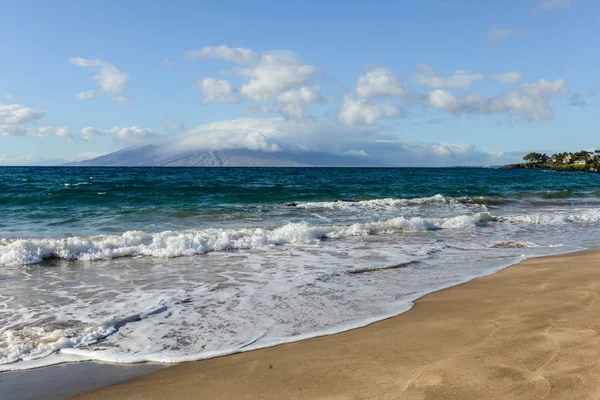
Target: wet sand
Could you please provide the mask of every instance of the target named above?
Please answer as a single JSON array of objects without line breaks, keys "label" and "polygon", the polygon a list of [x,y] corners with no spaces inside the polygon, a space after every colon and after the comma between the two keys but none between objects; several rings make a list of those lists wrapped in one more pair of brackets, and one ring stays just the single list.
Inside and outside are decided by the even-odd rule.
[{"label": "wet sand", "polygon": [[65,364],[30,370],[0,373],[0,400],[43,399],[47,400],[64,399],[99,388],[125,381],[167,367],[164,365],[150,364],[119,365],[88,362]]},{"label": "wet sand", "polygon": [[85,394],[80,399],[125,398],[130,399],[485,399],[598,399],[600,395],[600,304],[597,300],[600,286],[600,251],[589,251],[567,255],[532,259],[489,276],[426,296],[417,301],[413,310],[399,316],[348,332],[210,360],[182,364]]}]

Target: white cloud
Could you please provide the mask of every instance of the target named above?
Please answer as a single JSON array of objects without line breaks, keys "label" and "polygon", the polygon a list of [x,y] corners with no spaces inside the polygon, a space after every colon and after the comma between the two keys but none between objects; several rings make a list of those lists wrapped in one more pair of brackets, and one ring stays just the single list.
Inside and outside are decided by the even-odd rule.
[{"label": "white cloud", "polygon": [[455,157],[459,154],[472,153],[475,149],[474,145],[468,144],[443,143],[435,143],[431,145],[431,150],[437,155],[443,157]]},{"label": "white cloud", "polygon": [[295,53],[287,51],[278,51],[261,53],[245,48],[233,48],[227,46],[205,47],[198,50],[188,51],[185,56],[191,59],[211,57],[212,58],[220,58],[241,65],[233,71],[246,79],[240,89],[240,95],[256,102],[267,103],[288,90],[306,85],[319,71],[316,67],[301,62]]},{"label": "white cloud", "polygon": [[43,126],[39,127],[32,128],[28,134],[32,136],[45,137],[50,137],[54,136],[62,138],[67,140],[71,142],[78,142],[80,139],[72,135],[66,127]]},{"label": "white cloud", "polygon": [[453,76],[444,77],[430,66],[420,63],[417,67],[418,74],[413,77],[413,81],[418,85],[436,88],[470,88],[474,82],[484,79],[482,74],[469,74],[463,71],[457,71]]},{"label": "white cloud", "polygon": [[539,2],[537,6],[534,8],[534,11],[546,11],[557,8],[567,8],[571,5],[571,1],[569,0],[545,0],[540,2]]},{"label": "white cloud", "polygon": [[0,103],[0,125],[20,125],[30,123],[38,120],[45,115],[44,111],[34,109],[17,104],[5,105]]},{"label": "white cloud", "polygon": [[139,103],[137,102],[139,101],[130,99],[124,96],[113,96],[111,100],[123,106],[135,106]]},{"label": "white cloud", "polygon": [[550,103],[555,95],[568,93],[569,89],[564,79],[558,79],[554,81],[549,81],[542,79],[536,83],[524,84],[514,90],[506,93],[502,93],[489,100],[489,109],[494,112],[508,112],[520,114],[527,120],[531,122],[537,122],[554,119],[554,115]]},{"label": "white cloud", "polygon": [[489,79],[501,83],[514,83],[518,82],[522,79],[522,75],[518,72],[508,72],[503,74],[491,75],[490,74]]},{"label": "white cloud", "polygon": [[93,75],[91,79],[97,81],[102,91],[106,93],[121,93],[127,90],[129,83],[129,74],[121,71],[107,62],[99,59],[91,60],[80,58],[71,58],[69,61],[73,64],[85,68],[89,68],[95,71],[95,75]]},{"label": "white cloud", "polygon": [[160,136],[148,129],[141,128],[136,126],[126,127],[120,127],[116,126],[107,130],[101,130],[91,127],[83,128],[80,132],[83,137],[87,140],[91,140],[97,136],[110,136],[120,143],[127,145],[142,144],[147,144],[156,141]]},{"label": "white cloud", "polygon": [[457,115],[473,113],[483,114],[502,113],[508,113],[520,115],[530,122],[539,122],[553,119],[554,115],[550,104],[555,95],[569,93],[569,89],[564,79],[558,79],[552,82],[542,79],[535,83],[523,84],[517,88],[508,92],[502,93],[486,100],[481,95],[469,94],[458,97],[446,90],[436,90],[429,93],[428,98],[429,104],[433,107],[453,113]]},{"label": "white cloud", "polygon": [[428,98],[429,104],[436,108],[458,114],[471,113],[480,111],[484,100],[482,96],[474,94],[470,94],[458,97],[448,91],[440,89],[436,89],[428,94]]},{"label": "white cloud", "polygon": [[352,149],[360,148],[360,143],[367,141],[378,135],[380,128],[374,125],[370,126],[348,126],[332,120],[287,120],[283,118],[241,118],[241,119],[221,121],[199,126],[187,131],[171,142],[171,147],[178,150],[189,149],[204,149],[211,150],[234,149],[245,149],[272,152],[288,151],[297,152],[326,152],[334,154],[341,154]]},{"label": "white cloud", "polygon": [[292,88],[305,85],[313,76],[319,72],[316,67],[300,62],[295,54],[288,52],[278,52],[263,55],[259,61],[251,67],[239,69],[239,74],[245,77],[248,81],[241,86],[241,93],[246,97],[252,100],[260,102],[266,102],[271,98],[280,94]]},{"label": "white cloud", "polygon": [[8,93],[6,94],[5,94],[4,98],[7,100],[13,100],[14,96],[12,94]]},{"label": "white cloud", "polygon": [[252,49],[244,48],[232,48],[225,45],[219,46],[212,46],[201,48],[203,49],[189,51],[184,54],[187,59],[208,58],[218,58],[238,64],[249,64],[258,62],[261,58],[260,54]]},{"label": "white cloud", "polygon": [[64,127],[42,126],[37,126],[33,125],[45,115],[45,111],[38,110],[16,104],[8,105],[0,104],[0,136],[25,136],[25,135],[42,137],[51,136],[55,136],[60,137],[75,143],[78,139],[69,133],[68,129]]},{"label": "white cloud", "polygon": [[91,91],[77,93],[76,95],[77,99],[85,101],[85,100],[89,100],[95,97],[95,93],[96,94],[94,90],[89,90]]},{"label": "white cloud", "polygon": [[498,41],[498,40],[506,38],[520,36],[524,35],[528,33],[527,31],[511,29],[500,29],[495,26],[494,25],[490,31],[489,30],[488,36],[488,40],[492,42]]},{"label": "white cloud", "polygon": [[364,75],[358,78],[356,86],[356,91],[357,95],[366,98],[371,98],[393,96],[403,96],[407,94],[408,90],[404,84],[387,68],[380,67],[370,70]]},{"label": "white cloud", "polygon": [[203,103],[217,102],[228,103],[235,103],[240,101],[240,100],[237,94],[238,92],[228,80],[217,80],[213,78],[204,78],[198,82],[198,86],[203,92],[205,97],[204,98]]},{"label": "white cloud", "polygon": [[68,141],[76,143],[82,141],[77,137],[72,135],[66,127],[43,126],[39,127],[35,126],[0,125],[0,136],[24,136],[49,137],[59,137],[67,140]]},{"label": "white cloud", "polygon": [[370,103],[363,99],[356,100],[346,96],[338,116],[339,121],[348,125],[353,125],[362,120],[369,125],[379,119],[392,117],[400,115],[403,110],[389,102],[379,103]]},{"label": "white cloud", "polygon": [[319,85],[314,85],[310,86],[303,86],[297,89],[291,89],[279,95],[277,99],[279,103],[279,111],[285,118],[292,119],[299,119],[304,117],[306,109],[308,105],[322,102],[325,100],[321,93]]}]

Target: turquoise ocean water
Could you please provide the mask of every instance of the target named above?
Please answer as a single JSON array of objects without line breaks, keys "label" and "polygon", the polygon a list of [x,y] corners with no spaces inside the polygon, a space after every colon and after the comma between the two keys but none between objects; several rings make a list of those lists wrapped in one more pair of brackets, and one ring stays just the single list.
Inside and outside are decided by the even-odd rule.
[{"label": "turquoise ocean water", "polygon": [[416,297],[495,271],[528,257],[567,252],[600,244],[600,174],[482,168],[403,169],[353,168],[28,168],[0,167],[0,370],[23,369],[65,361],[100,360],[112,362],[176,362],[211,357],[344,330],[407,311]]}]

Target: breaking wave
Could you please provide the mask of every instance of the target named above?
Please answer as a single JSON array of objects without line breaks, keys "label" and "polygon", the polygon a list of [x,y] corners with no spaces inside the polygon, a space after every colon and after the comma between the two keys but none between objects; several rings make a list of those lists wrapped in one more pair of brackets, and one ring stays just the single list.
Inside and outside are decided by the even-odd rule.
[{"label": "breaking wave", "polygon": [[443,229],[460,229],[483,225],[495,220],[488,212],[444,218],[399,217],[377,222],[360,223],[344,226],[310,226],[306,223],[291,223],[272,229],[258,228],[189,230],[185,231],[167,231],[156,233],[148,233],[140,231],[129,231],[120,235],[85,237],[4,240],[0,240],[0,265],[17,265],[41,263],[44,259],[55,258],[88,261],[138,256],[170,257],[189,256],[219,251],[257,248],[348,237],[403,232],[428,231]]}]

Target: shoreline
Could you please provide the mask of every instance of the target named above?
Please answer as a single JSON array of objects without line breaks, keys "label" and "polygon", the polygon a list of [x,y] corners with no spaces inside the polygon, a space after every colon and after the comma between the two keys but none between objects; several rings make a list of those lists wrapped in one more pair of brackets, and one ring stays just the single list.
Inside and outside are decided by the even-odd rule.
[{"label": "shoreline", "polygon": [[[117,385],[109,386],[79,396],[84,400],[108,397],[127,398],[158,398],[175,393],[181,398],[196,396],[211,398],[346,398],[388,398],[402,387],[407,399],[414,397],[405,392],[417,390],[416,382],[425,379],[424,368],[430,368],[442,354],[451,353],[464,349],[468,342],[487,337],[479,347],[502,329],[492,319],[474,320],[465,316],[465,295],[474,291],[485,296],[476,296],[470,299],[490,307],[467,307],[471,314],[493,313],[497,306],[490,306],[497,301],[514,303],[514,299],[506,297],[501,282],[519,286],[516,295],[533,294],[519,278],[532,282],[538,281],[542,270],[553,276],[565,275],[569,271],[571,276],[562,283],[569,282],[577,293],[576,279],[589,278],[588,286],[597,283],[600,288],[600,269],[596,272],[594,266],[599,265],[600,251],[586,250],[578,252],[529,259],[496,272],[421,297],[408,312],[366,326],[335,334],[222,357],[179,364]],[[436,381],[424,386],[421,392],[440,388],[446,380]],[[562,271],[561,265],[575,260],[581,267]],[[470,381],[458,386],[452,380],[455,393],[477,382]],[[507,378],[486,381],[493,386],[500,385]],[[389,369],[399,369],[400,376],[389,377]],[[477,392],[484,397],[495,397],[490,392]],[[450,300],[450,304],[439,304],[439,298]],[[390,354],[399,354],[399,360],[390,360]],[[464,392],[457,398],[475,398]],[[515,398],[530,398],[522,391]],[[389,387],[383,392],[376,391],[374,387]],[[342,384],[356,381],[361,382],[357,386]],[[600,356],[600,340],[594,348]],[[506,398],[508,391],[503,394],[496,398]],[[362,372],[360,366],[371,366]],[[528,312],[544,312],[536,308]],[[331,374],[337,378],[331,383]],[[440,337],[439,329],[446,332]],[[451,375],[452,368],[444,371]],[[379,371],[375,375],[371,369]],[[370,387],[373,391],[364,391]]]},{"label": "shoreline", "polygon": [[[413,297],[403,301],[401,306],[395,305],[394,311],[358,320],[353,323],[333,326],[329,328],[286,338],[273,343],[266,343],[255,346],[249,345],[239,348],[225,349],[212,352],[212,354],[192,355],[187,359],[172,362],[156,360],[127,361],[121,362],[108,359],[80,358],[76,356],[69,360],[53,360],[48,364],[44,363],[45,358],[40,359],[41,361],[38,365],[12,369],[0,370],[0,377],[7,372],[24,373],[41,369],[59,367],[63,365],[84,364],[90,363],[105,366],[113,365],[118,366],[157,365],[165,367],[174,366],[185,363],[197,362],[249,352],[266,349],[278,346],[329,336],[336,335],[357,329],[361,329],[386,320],[397,317],[412,310],[416,302],[428,295],[462,285],[477,279],[495,274],[503,270],[520,264],[530,259],[559,256],[587,251],[600,250],[600,244],[589,247],[581,247],[575,250],[570,250],[563,253],[533,256],[508,263],[489,267],[477,274],[471,275],[466,275],[461,279],[449,284],[413,293]],[[385,266],[382,270],[393,269]]]}]

